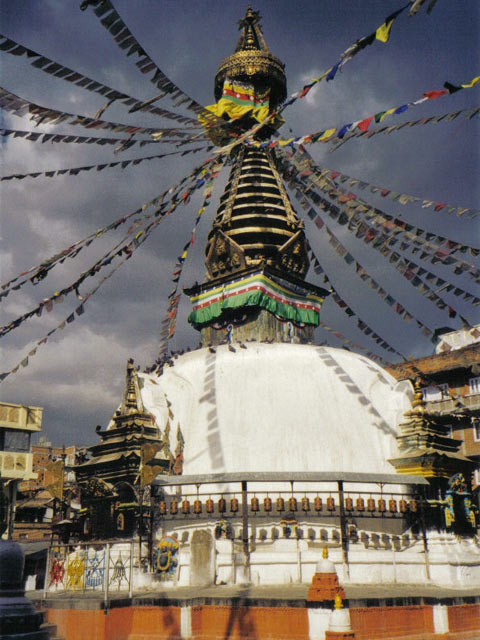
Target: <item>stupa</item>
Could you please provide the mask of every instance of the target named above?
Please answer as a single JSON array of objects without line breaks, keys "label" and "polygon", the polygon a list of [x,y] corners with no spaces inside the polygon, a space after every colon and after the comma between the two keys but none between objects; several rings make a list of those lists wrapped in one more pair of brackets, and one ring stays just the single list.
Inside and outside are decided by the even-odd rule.
[{"label": "stupa", "polygon": [[[171,464],[159,464],[151,493],[151,544],[166,560],[155,565],[161,579],[182,585],[310,582],[325,545],[343,583],[433,583],[447,585],[474,584],[480,580],[480,549],[472,534],[458,541],[453,530],[428,520],[429,500],[438,489],[419,463],[413,472],[406,455],[413,456],[399,428],[414,399],[414,386],[408,381],[399,383],[372,360],[347,350],[314,345],[314,332],[327,291],[305,281],[309,266],[303,223],[294,211],[281,178],[274,149],[240,143],[233,146],[231,172],[206,243],[206,281],[186,290],[194,307],[188,319],[201,335],[201,347],[168,360],[154,372],[130,372],[126,388],[134,375],[137,408],[145,425],[139,432],[160,442]],[[227,131],[240,135],[256,126],[255,141],[272,135],[280,120],[271,116],[286,97],[285,66],[268,50],[259,23],[259,14],[249,9],[240,24],[241,35],[234,53],[221,63],[215,78],[216,104],[209,108],[226,125],[209,130],[213,140],[222,144]],[[120,434],[118,415],[101,435],[106,445]],[[129,482],[143,491],[145,465],[137,453],[136,477]],[[460,458],[450,454],[446,468],[453,473]],[[429,447],[450,444],[439,436],[429,440]],[[81,474],[97,467],[95,461],[82,465]],[[176,441],[166,446],[170,430]],[[469,468],[464,458],[458,471]]]}]

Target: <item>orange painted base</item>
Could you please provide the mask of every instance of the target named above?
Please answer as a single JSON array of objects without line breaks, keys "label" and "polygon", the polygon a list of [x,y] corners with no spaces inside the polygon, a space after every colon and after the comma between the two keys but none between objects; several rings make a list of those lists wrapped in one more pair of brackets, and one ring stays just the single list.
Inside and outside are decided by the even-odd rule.
[{"label": "orange painted base", "polygon": [[[65,640],[180,640],[180,607],[167,605],[124,607],[102,610],[47,609],[47,622],[57,625],[57,635]],[[350,608],[350,617],[353,631],[349,633],[327,632],[326,639],[331,640],[391,640],[397,637],[430,640],[477,640],[480,636],[480,604],[467,604],[448,607],[450,633],[443,635],[435,635],[433,627],[433,608],[429,605],[385,607]],[[198,605],[191,607],[192,640],[304,640],[309,638],[307,607],[265,606]]]},{"label": "orange painted base", "polygon": [[153,640],[180,639],[180,609],[176,607],[129,607],[106,610],[83,610],[47,609],[47,622],[57,624],[57,635],[67,640]]},{"label": "orange painted base", "polygon": [[351,640],[355,638],[355,635],[353,631],[351,632],[338,632],[326,631],[325,634],[325,640]]}]

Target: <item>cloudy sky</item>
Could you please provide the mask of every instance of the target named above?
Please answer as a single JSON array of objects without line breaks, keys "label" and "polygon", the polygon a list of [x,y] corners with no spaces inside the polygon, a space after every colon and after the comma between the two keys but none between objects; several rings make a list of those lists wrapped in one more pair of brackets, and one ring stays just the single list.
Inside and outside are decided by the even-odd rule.
[{"label": "cloudy sky", "polygon": [[[41,346],[27,366],[4,380],[0,387],[2,400],[44,407],[44,434],[55,443],[95,443],[95,424],[105,425],[121,398],[126,358],[133,357],[142,367],[150,365],[157,355],[159,327],[164,313],[174,263],[189,235],[202,197],[200,193],[168,219],[86,305],[84,314]],[[375,43],[360,53],[329,83],[323,82],[283,114],[296,136],[345,124],[420,98],[424,91],[441,89],[444,82],[466,83],[479,73],[479,5],[471,0],[439,0],[430,16],[424,8],[413,18],[404,13],[395,22],[389,44]],[[125,169],[115,168],[69,176],[3,182],[0,271],[2,283],[157,196],[189,173],[206,154],[156,160]],[[479,208],[479,120],[457,119],[452,122],[406,128],[390,135],[350,141],[331,154],[328,145],[314,144],[308,148],[318,163],[367,182],[404,193],[454,205]],[[219,62],[233,51],[238,36],[237,23],[247,5],[231,0],[114,0],[114,5],[144,48],[171,80],[201,104],[213,103],[213,79]],[[142,100],[156,95],[156,90],[135,67],[136,56],[126,58],[90,9],[81,13],[78,0],[0,0],[1,34],[87,76]],[[285,63],[290,94],[337,62],[341,53],[358,38],[371,34],[386,16],[402,6],[401,0],[260,0],[252,6],[261,12],[264,35],[271,51]],[[434,348],[413,323],[406,323],[378,298],[333,251],[320,231],[307,219],[306,226],[311,245],[340,294],[379,335],[408,357],[431,354]],[[27,142],[9,137],[2,142],[2,175],[67,168],[134,158],[173,149],[164,145],[136,146],[114,157],[112,147]],[[31,67],[27,58],[0,53],[3,88],[39,105],[92,117],[106,99]],[[395,272],[384,258],[332,222],[331,226],[358,261],[409,310],[430,327],[461,327],[458,319],[450,319]],[[2,326],[72,282],[122,238],[122,228],[101,237],[76,258],[56,267],[42,283],[13,291],[2,303]],[[359,194],[371,203],[419,227],[469,245],[479,245],[478,221],[391,202],[366,190]],[[35,317],[2,338],[2,372],[12,369],[48,331],[56,326],[79,304],[73,295],[40,318]],[[452,112],[479,105],[479,86],[415,107],[388,124]],[[203,246],[225,179],[223,173],[197,234],[197,242],[185,266],[181,284],[187,286],[203,279]],[[389,358],[330,301],[326,300],[322,320],[378,355]],[[172,126],[172,122],[147,113],[129,114],[127,108],[113,104],[102,117],[106,120],[146,126]],[[177,333],[171,348],[195,347],[199,336],[186,323],[190,304],[185,295],[180,308]],[[426,267],[474,294],[477,286],[469,276],[453,276],[451,268],[424,263]],[[479,310],[447,293],[445,297],[472,323],[479,323]],[[29,118],[3,113],[2,128],[34,130]],[[81,127],[39,125],[36,131],[88,135]],[[317,341],[342,346],[318,329]],[[167,97],[157,104],[169,110],[174,105]],[[117,135],[98,129],[90,134],[105,137]],[[99,280],[91,279],[82,286],[83,294]],[[318,276],[310,272],[308,280],[321,286]],[[467,254],[465,259],[478,265],[480,261]]]}]

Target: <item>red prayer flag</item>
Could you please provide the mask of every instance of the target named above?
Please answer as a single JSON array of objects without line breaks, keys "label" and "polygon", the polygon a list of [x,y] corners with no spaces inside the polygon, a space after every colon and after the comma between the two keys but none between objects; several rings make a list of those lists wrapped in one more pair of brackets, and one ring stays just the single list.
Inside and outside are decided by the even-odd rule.
[{"label": "red prayer flag", "polygon": [[423,97],[425,97],[429,99],[435,99],[447,94],[450,92],[447,90],[439,90],[435,91],[428,91],[423,94]]},{"label": "red prayer flag", "polygon": [[446,204],[439,203],[435,203],[434,210],[437,211],[441,211],[444,207],[445,209]]},{"label": "red prayer flag", "polygon": [[365,119],[358,123],[357,128],[361,130],[362,131],[367,131],[372,121],[374,116],[372,116],[370,117]]}]

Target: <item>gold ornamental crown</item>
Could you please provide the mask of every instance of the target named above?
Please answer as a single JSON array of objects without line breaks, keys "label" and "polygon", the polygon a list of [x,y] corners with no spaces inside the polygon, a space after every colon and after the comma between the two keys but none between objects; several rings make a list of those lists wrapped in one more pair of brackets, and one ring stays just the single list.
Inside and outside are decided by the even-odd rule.
[{"label": "gold ornamental crown", "polygon": [[270,88],[270,107],[275,108],[286,99],[286,87],[285,66],[279,59],[271,54],[264,40],[260,25],[260,15],[258,11],[253,11],[249,4],[245,17],[239,21],[239,27],[242,31],[234,53],[222,61],[216,73],[214,91],[217,102],[221,97],[225,78],[232,78],[258,82],[264,84]]}]

